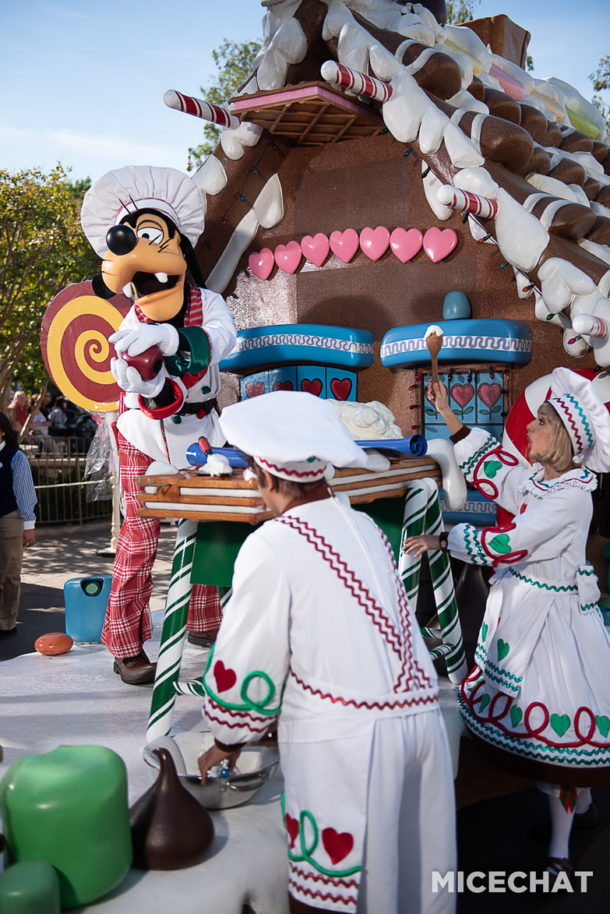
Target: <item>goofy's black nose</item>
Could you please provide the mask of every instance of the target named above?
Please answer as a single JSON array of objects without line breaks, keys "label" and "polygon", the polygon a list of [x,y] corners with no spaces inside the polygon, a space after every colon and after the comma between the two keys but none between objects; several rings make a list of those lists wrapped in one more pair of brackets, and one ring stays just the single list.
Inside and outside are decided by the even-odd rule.
[{"label": "goofy's black nose", "polygon": [[109,229],[106,236],[106,240],[107,246],[110,252],[116,255],[125,255],[135,248],[137,244],[137,236],[129,225],[123,224],[121,225],[116,225]]}]

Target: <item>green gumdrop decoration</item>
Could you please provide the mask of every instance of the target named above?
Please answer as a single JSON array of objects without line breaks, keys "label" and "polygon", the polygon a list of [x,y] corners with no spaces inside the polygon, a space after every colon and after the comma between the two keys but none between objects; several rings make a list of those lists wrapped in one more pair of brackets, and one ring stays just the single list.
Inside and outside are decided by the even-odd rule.
[{"label": "green gumdrop decoration", "polygon": [[4,826],[8,862],[45,861],[53,866],[58,873],[62,907],[75,907],[96,900],[118,886],[130,870],[132,854],[127,792],[127,776],[123,760],[110,749],[94,746],[61,746],[46,754],[25,756],[11,766],[0,783],[0,809]]},{"label": "green gumdrop decoration", "polygon": [[60,891],[58,875],[52,865],[40,860],[28,860],[13,865],[0,874],[0,910],[6,914],[60,914]]}]

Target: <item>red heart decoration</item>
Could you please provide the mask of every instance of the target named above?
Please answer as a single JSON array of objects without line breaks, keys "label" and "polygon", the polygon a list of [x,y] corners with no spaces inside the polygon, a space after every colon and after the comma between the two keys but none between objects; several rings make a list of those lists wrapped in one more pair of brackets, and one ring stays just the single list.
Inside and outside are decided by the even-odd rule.
[{"label": "red heart decoration", "polygon": [[374,229],[367,227],[361,230],[359,239],[360,243],[360,247],[364,254],[372,260],[377,261],[386,251],[390,242],[390,232],[385,226],[379,226]]},{"label": "red heart decoration", "polygon": [[427,230],[423,238],[423,246],[426,254],[433,263],[439,262],[449,255],[455,248],[458,242],[458,238],[454,230],[450,229],[443,230],[434,227]]},{"label": "red heart decoration", "polygon": [[301,381],[301,390],[312,394],[316,396],[319,396],[322,390],[322,382],[318,379],[305,379]]},{"label": "red heart decoration", "polygon": [[269,248],[265,248],[260,251],[249,255],[248,260],[248,265],[251,272],[258,278],[262,280],[266,280],[272,272],[275,263],[273,253]]},{"label": "red heart decoration", "polygon": [[290,847],[293,847],[297,837],[299,833],[299,824],[298,820],[292,817],[287,813],[285,815],[285,821],[286,829],[288,833],[290,840]]},{"label": "red heart decoration", "polygon": [[221,660],[217,660],[215,664],[213,670],[214,677],[216,681],[218,691],[221,692],[228,690],[236,683],[237,679],[235,671],[229,668],[226,668]]},{"label": "red heart decoration", "polygon": [[273,387],[273,391],[282,390],[293,390],[293,385],[291,381],[287,380],[288,381],[278,381],[274,382]]},{"label": "red heart decoration", "polygon": [[282,271],[291,274],[295,273],[302,259],[302,253],[300,245],[295,241],[291,241],[286,245],[278,245],[275,249],[274,254],[275,262]]},{"label": "red heart decoration", "polygon": [[341,379],[333,378],[330,383],[331,392],[336,400],[347,400],[351,392],[352,387],[352,383],[349,378]]},{"label": "red heart decoration", "polygon": [[497,383],[487,384],[489,383],[483,383],[479,385],[478,394],[483,403],[490,409],[495,405],[500,398],[502,393],[501,385]]},{"label": "red heart decoration", "polygon": [[465,385],[453,384],[450,389],[451,395],[456,402],[463,408],[470,402],[474,395],[474,388],[472,384],[463,384]]},{"label": "red heart decoration", "polygon": [[329,254],[330,246],[328,237],[322,233],[318,233],[314,236],[305,236],[301,241],[301,250],[306,259],[320,268]]},{"label": "red heart decoration", "polygon": [[406,230],[402,227],[398,227],[391,232],[390,239],[390,246],[394,254],[401,262],[405,263],[410,260],[418,253],[422,246],[423,240],[423,234],[419,229],[413,228]]},{"label": "red heart decoration", "polygon": [[330,236],[330,248],[335,255],[344,262],[347,263],[354,257],[359,245],[359,239],[358,235],[354,229],[350,228],[342,232],[337,230],[332,232]]},{"label": "red heart decoration", "polygon": [[332,828],[327,828],[322,831],[322,843],[334,866],[342,860],[351,852],[354,842],[353,836],[349,833],[338,833]]},{"label": "red heart decoration", "polygon": [[252,398],[261,395],[265,393],[265,386],[264,382],[260,381],[261,382],[250,382],[245,385],[246,394],[247,398]]}]

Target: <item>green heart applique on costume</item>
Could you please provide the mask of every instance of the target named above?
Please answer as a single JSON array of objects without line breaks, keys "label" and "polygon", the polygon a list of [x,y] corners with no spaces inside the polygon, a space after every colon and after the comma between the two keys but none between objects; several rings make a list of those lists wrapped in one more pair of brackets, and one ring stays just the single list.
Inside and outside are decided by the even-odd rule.
[{"label": "green heart applique on costume", "polygon": [[597,726],[599,730],[603,737],[607,737],[610,730],[610,718],[604,715],[605,716],[596,716],[596,720]]},{"label": "green heart applique on costume", "polygon": [[493,479],[498,471],[498,470],[502,468],[502,464],[498,461],[492,460],[484,462],[483,467],[486,477]]},{"label": "green heart applique on costume", "polygon": [[495,535],[488,544],[491,549],[500,554],[506,554],[511,551],[509,535],[505,533]]},{"label": "green heart applique on costume", "polygon": [[513,727],[516,728],[522,719],[523,717],[523,713],[522,709],[515,705],[510,708],[510,716]]},{"label": "green heart applique on costume", "polygon": [[562,737],[566,732],[570,726],[571,721],[569,716],[566,714],[562,715],[556,714],[552,714],[550,720],[552,728],[559,737]]},{"label": "green heart applique on costume", "polygon": [[498,661],[503,660],[508,654],[510,650],[510,645],[506,642],[501,639],[498,639],[497,646],[497,651]]},{"label": "green heart applique on costume", "polygon": [[491,701],[489,694],[485,693],[482,697],[479,704],[478,713],[482,713]]},{"label": "green heart applique on costume", "polygon": [[481,627],[481,641],[485,641],[487,637],[488,631],[488,627],[487,623],[483,623]]}]

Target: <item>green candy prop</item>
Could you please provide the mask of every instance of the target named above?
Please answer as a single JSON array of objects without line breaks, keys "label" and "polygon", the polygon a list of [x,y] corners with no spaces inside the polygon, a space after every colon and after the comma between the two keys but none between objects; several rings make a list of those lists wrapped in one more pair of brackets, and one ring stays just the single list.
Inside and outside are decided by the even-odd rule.
[{"label": "green candy prop", "polygon": [[0,875],[0,911],[9,914],[60,914],[60,891],[57,873],[50,864],[39,860],[29,860],[13,865]]},{"label": "green candy prop", "polygon": [[126,770],[122,759],[110,749],[93,746],[61,746],[48,753],[22,757],[9,768],[0,784],[0,806],[6,842],[5,853],[7,864],[37,861],[44,861],[54,867],[59,878],[61,905],[68,908],[92,902],[117,887],[127,874],[133,861],[129,819]]}]

